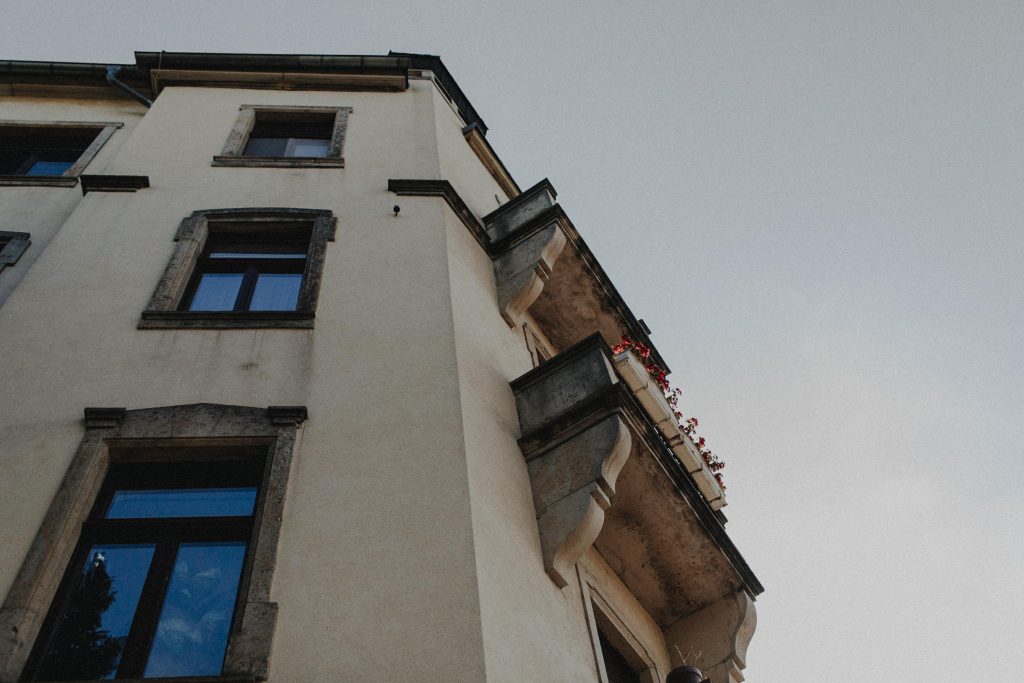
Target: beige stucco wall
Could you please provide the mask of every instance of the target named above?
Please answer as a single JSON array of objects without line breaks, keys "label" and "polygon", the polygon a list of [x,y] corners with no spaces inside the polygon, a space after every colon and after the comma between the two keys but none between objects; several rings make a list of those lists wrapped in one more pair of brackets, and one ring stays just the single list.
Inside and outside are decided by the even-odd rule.
[{"label": "beige stucco wall", "polygon": [[[31,244],[15,265],[4,268],[0,273],[0,307],[4,303],[82,198],[80,187],[9,186],[0,188],[0,231],[30,232]],[[78,99],[0,96],[0,121],[90,121],[124,124],[107,142],[83,172],[92,174],[103,173],[146,110],[141,105],[129,100]]]},{"label": "beige stucco wall", "polygon": [[509,198],[489,173],[466,141],[462,132],[465,124],[444,96],[439,93],[433,98],[435,125],[438,144],[438,156],[443,178],[450,182],[476,216],[483,217],[508,201]]},{"label": "beige stucco wall", "polygon": [[517,444],[518,420],[509,381],[532,367],[521,332],[510,329],[499,315],[494,290],[491,261],[454,216],[449,220],[450,269],[464,429],[470,477],[473,522],[487,659],[488,681],[597,681],[597,673],[578,586],[571,585],[560,591],[544,572],[537,524],[525,462]]},{"label": "beige stucco wall", "polygon": [[[402,680],[479,681],[484,679],[483,651],[448,282],[445,224],[440,204],[434,200],[405,201],[400,219],[391,215],[395,197],[386,191],[388,177],[438,177],[431,86],[396,94],[256,91],[172,87],[165,92],[105,167],[107,173],[149,174],[153,187],[133,194],[89,193],[81,202],[0,312],[0,348],[5,348],[4,407],[0,414],[0,508],[6,522],[0,528],[0,594],[6,592],[82,434],[83,406],[142,407],[207,402],[261,406],[305,403],[310,412],[292,474],[272,598],[281,606],[272,662],[272,680]],[[283,206],[331,209],[339,219],[337,241],[328,244],[315,330],[137,331],[138,318],[167,262],[178,222],[195,209],[246,206]],[[210,167],[243,104],[351,105],[345,169],[262,169]]]}]

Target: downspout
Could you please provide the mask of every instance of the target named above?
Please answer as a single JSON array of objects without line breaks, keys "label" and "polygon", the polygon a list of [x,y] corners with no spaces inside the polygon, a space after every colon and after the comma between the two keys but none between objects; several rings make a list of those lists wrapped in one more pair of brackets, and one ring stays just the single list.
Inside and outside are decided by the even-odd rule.
[{"label": "downspout", "polygon": [[122,67],[115,65],[108,65],[106,71],[106,81],[125,92],[134,99],[149,109],[152,105],[152,101],[147,98],[140,93],[116,78]]}]

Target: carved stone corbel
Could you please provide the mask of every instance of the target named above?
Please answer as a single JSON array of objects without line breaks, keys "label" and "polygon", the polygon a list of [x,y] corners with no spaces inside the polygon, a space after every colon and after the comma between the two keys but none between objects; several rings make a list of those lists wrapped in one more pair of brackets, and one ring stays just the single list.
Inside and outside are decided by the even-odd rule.
[{"label": "carved stone corbel", "polygon": [[619,380],[612,365],[608,349],[599,334],[595,333],[550,361],[512,382],[521,429],[520,445],[526,458],[538,523],[544,568],[557,586],[564,587],[569,582],[573,567],[581,555],[596,541],[615,492],[616,479],[629,456],[632,442],[630,429],[620,412],[612,407],[608,397],[615,393]]},{"label": "carved stone corbel", "polygon": [[615,492],[615,480],[629,456],[631,444],[630,430],[618,415],[611,415],[527,463],[538,521],[544,566],[549,576],[560,588],[568,584],[576,561],[596,540],[604,522],[604,512],[610,505]]},{"label": "carved stone corbel", "polygon": [[666,643],[670,650],[674,647],[683,653],[694,653],[698,655],[697,664],[704,670],[711,683],[739,683],[743,681],[747,647],[756,628],[756,613],[753,600],[745,591],[741,590],[722,597],[715,602],[677,622],[665,630]]},{"label": "carved stone corbel", "polygon": [[516,327],[531,304],[538,298],[550,274],[554,264],[566,244],[566,237],[555,221],[510,249],[494,261],[498,303],[500,314],[510,327]]},{"label": "carved stone corbel", "polygon": [[[497,256],[492,251],[497,288],[499,311],[509,326],[514,327],[520,323],[524,313],[540,294],[555,262],[566,244],[566,237],[559,225],[557,216],[552,213],[557,193],[547,180],[543,180],[482,219],[489,243],[497,249]],[[548,220],[543,217],[547,214],[552,214]]]}]

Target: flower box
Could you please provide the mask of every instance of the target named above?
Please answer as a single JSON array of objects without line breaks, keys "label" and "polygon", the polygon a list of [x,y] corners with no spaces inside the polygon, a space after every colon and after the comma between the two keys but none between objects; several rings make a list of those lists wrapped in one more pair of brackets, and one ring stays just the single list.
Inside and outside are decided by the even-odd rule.
[{"label": "flower box", "polygon": [[713,510],[718,510],[725,506],[726,502],[723,490],[708,468],[704,467],[699,471],[691,474],[692,477],[703,495]]},{"label": "flower box", "polygon": [[718,510],[726,505],[724,492],[693,441],[680,427],[675,412],[661,388],[633,352],[627,350],[614,355],[612,359],[617,373],[641,405],[656,427],[666,440],[674,454],[694,481],[698,488],[713,510]]},{"label": "flower box", "polygon": [[687,472],[692,473],[704,469],[706,465],[697,447],[689,436],[679,429],[679,439],[675,442],[670,441],[670,446],[676,456],[683,465]]},{"label": "flower box", "polygon": [[661,433],[667,438],[674,436],[679,430],[674,410],[669,404],[662,391],[657,385],[642,363],[632,352],[624,351],[612,357],[617,373],[640,403]]}]

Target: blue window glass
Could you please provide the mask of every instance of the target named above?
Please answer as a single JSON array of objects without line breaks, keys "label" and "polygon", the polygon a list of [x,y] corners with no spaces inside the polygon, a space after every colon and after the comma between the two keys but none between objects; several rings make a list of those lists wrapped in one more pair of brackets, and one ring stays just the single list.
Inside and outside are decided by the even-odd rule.
[{"label": "blue window glass", "polygon": [[74,164],[74,161],[44,160],[40,160],[31,164],[31,165],[24,174],[28,176],[57,176],[61,175]]},{"label": "blue window glass", "polygon": [[298,138],[292,138],[289,142],[285,155],[289,157],[310,157],[323,158],[328,156],[330,140],[326,139]]},{"label": "blue window glass", "polygon": [[304,232],[277,234],[263,230],[254,230],[251,234],[240,232],[211,235],[193,273],[193,278],[181,306],[186,310],[193,311],[276,312],[297,310],[303,285],[310,235]]},{"label": "blue window glass", "polygon": [[25,681],[72,681],[220,675],[231,631],[248,545],[253,534],[254,514],[265,462],[260,456],[239,458],[234,449],[213,460],[166,460],[113,463],[88,521],[83,525],[74,563],[68,568],[22,675]]},{"label": "blue window glass", "polygon": [[42,680],[96,680],[113,678],[117,670],[156,546],[149,544],[127,545],[92,545],[78,583],[68,601],[36,678]]},{"label": "blue window glass", "polygon": [[244,152],[244,156],[279,157],[284,157],[289,142],[289,138],[277,137],[250,137]]},{"label": "blue window glass", "polygon": [[244,156],[322,158],[330,155],[330,142],[333,136],[336,119],[336,112],[306,113],[258,111],[243,153]]},{"label": "blue window glass", "polygon": [[295,310],[297,303],[302,281],[302,274],[262,274],[258,275],[250,307],[254,311],[280,311]]},{"label": "blue window glass", "polygon": [[163,489],[147,490],[117,490],[104,517],[112,519],[238,516],[252,515],[257,493],[256,487],[238,488]]},{"label": "blue window glass", "polygon": [[190,310],[197,311],[229,311],[233,310],[245,275],[241,273],[204,273],[201,277],[190,305]]},{"label": "blue window glass", "polygon": [[179,547],[169,586],[145,669],[145,677],[196,676],[217,676],[221,672],[246,546],[243,542],[183,543]]}]

